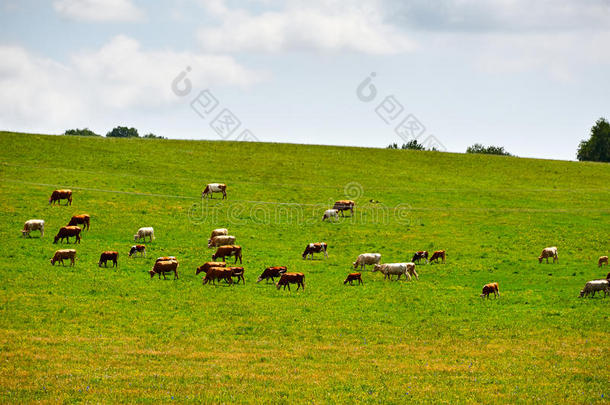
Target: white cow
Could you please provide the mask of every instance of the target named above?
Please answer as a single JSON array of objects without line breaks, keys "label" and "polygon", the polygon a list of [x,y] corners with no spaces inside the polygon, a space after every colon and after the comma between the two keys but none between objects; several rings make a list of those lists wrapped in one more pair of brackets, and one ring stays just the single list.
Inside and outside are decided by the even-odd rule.
[{"label": "white cow", "polygon": [[599,280],[593,280],[586,283],[583,289],[580,293],[580,297],[585,297],[591,294],[592,298],[597,291],[604,291],[604,299],[608,293],[610,295],[610,281],[606,279],[601,279]]},{"label": "white cow", "polygon": [[35,230],[39,230],[41,233],[41,237],[45,236],[44,235],[44,220],[36,219],[27,220],[24,224],[23,230],[21,231],[23,237],[30,237],[30,232]]},{"label": "white cow", "polygon": [[209,239],[208,248],[214,247],[217,247],[225,245],[234,245],[236,240],[236,236],[226,235],[217,235],[219,236],[214,236],[210,241]]},{"label": "white cow", "polygon": [[227,198],[226,190],[227,188],[226,184],[218,183],[208,183],[202,193],[202,198],[206,198],[207,195],[208,196],[212,199],[213,193],[222,193],[223,195],[223,199]]},{"label": "white cow", "polygon": [[224,228],[217,228],[219,229],[214,229],[211,234],[210,238],[207,243],[211,242],[212,241],[210,240],[216,236],[224,235],[228,235],[228,229]]},{"label": "white cow", "polygon": [[557,247],[549,247],[544,249],[543,249],[542,253],[539,257],[539,263],[543,263],[542,262],[545,258],[547,263],[548,263],[548,259],[549,257],[553,257],[553,263],[558,262],[558,251]]},{"label": "white cow", "polygon": [[150,238],[150,242],[151,242],[155,239],[153,227],[141,227],[134,236],[134,241],[139,241],[137,240],[142,239],[144,243],[145,242],[145,238],[148,237]]},{"label": "white cow", "polygon": [[356,261],[357,262],[353,262],[354,269],[357,269],[358,266],[361,266],[361,270],[366,270],[366,265],[376,265],[380,263],[381,258],[381,254],[377,253],[365,253],[359,255]]},{"label": "white cow", "polygon": [[324,221],[327,219],[334,218],[338,221],[339,218],[338,213],[339,211],[336,209],[329,209],[324,212],[323,221]]},{"label": "white cow", "polygon": [[388,278],[392,280],[391,275],[398,275],[398,280],[404,274],[406,278],[410,281],[413,274],[418,280],[418,275],[415,268],[415,263],[390,263],[388,264],[378,264],[373,267],[373,272],[379,271],[384,274],[384,279]]}]

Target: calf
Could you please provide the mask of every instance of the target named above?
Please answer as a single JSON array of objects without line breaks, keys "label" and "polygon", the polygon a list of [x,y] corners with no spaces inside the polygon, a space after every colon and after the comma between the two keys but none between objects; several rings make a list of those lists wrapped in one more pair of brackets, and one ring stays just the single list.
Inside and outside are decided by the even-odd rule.
[{"label": "calf", "polygon": [[543,249],[542,253],[539,257],[539,263],[543,263],[542,262],[545,258],[548,265],[548,258],[551,257],[553,258],[553,263],[558,262],[558,251],[557,247],[551,247]]},{"label": "calf", "polygon": [[366,270],[366,265],[375,265],[380,263],[381,254],[377,253],[365,253],[359,255],[356,261],[357,262],[353,262],[354,269],[357,269],[359,265],[362,270]]},{"label": "calf", "polygon": [[77,215],[73,216],[67,225],[68,226],[73,226],[82,224],[83,225],[83,229],[85,229],[89,230],[90,224],[90,216],[86,214],[81,214],[83,215]]},{"label": "calf", "polygon": [[129,257],[135,257],[135,253],[139,253],[140,256],[146,257],[146,246],[144,245],[135,245],[130,248]]},{"label": "calf", "polygon": [[273,267],[269,267],[264,270],[257,280],[257,284],[258,283],[263,280],[267,280],[268,281],[270,278],[273,283],[275,277],[281,277],[282,274],[286,273],[288,267],[284,266],[275,266]]},{"label": "calf", "polygon": [[179,265],[178,261],[172,260],[167,261],[160,261],[155,263],[153,267],[149,272],[152,279],[156,273],[159,277],[160,280],[162,273],[165,280],[166,278],[165,274],[173,272],[175,276],[174,280],[179,278],[178,276],[177,269]]},{"label": "calf", "polygon": [[69,244],[69,238],[73,236],[75,237],[75,243],[80,243],[81,239],[80,236],[81,228],[77,226],[65,226],[60,229],[58,233],[55,237],[53,242],[55,245],[59,239],[62,243],[65,238],[67,241]]},{"label": "calf", "polygon": [[429,261],[431,264],[434,260],[434,262],[438,263],[438,259],[442,259],[442,263],[445,264],[446,257],[446,253],[444,250],[440,250],[434,252]]},{"label": "calf", "polygon": [[44,220],[36,219],[27,220],[24,224],[23,230],[21,231],[23,237],[30,237],[30,232],[33,231],[37,230],[41,232],[41,239],[44,235]]},{"label": "calf", "polygon": [[607,267],[609,263],[609,257],[607,256],[601,256],[598,261],[598,267],[600,267],[600,268],[605,264]]},{"label": "calf", "polygon": [[217,193],[218,192],[223,194],[223,199],[227,199],[226,188],[227,188],[226,184],[216,183],[210,183],[209,185],[208,183],[202,193],[202,198],[206,198],[208,196],[213,199],[213,193]]},{"label": "calf", "polygon": [[303,259],[306,259],[308,255],[311,255],[311,259],[313,260],[313,254],[323,252],[325,257],[328,257],[327,250],[327,245],[324,241],[319,243],[311,243],[306,246],[305,250],[302,255]]},{"label": "calf", "polygon": [[379,264],[374,266],[373,273],[378,271],[384,273],[384,279],[392,280],[392,275],[398,275],[398,281],[403,274],[410,281],[412,280],[412,276],[415,276],[418,281],[418,275],[414,263],[390,263],[388,264]]},{"label": "calf", "polygon": [[282,285],[285,290],[287,286],[290,291],[290,284],[297,284],[297,292],[300,287],[305,288],[304,283],[304,273],[285,273],[281,275],[281,276],[277,284],[276,284],[278,291]]},{"label": "calf", "polygon": [[610,295],[610,280],[606,279],[602,279],[600,280],[593,280],[586,283],[583,289],[580,293],[580,298],[590,295],[593,297],[597,291],[604,291],[604,299],[608,293]]},{"label": "calf", "polygon": [[242,265],[242,247],[235,245],[224,245],[226,246],[221,246],[217,249],[216,253],[212,255],[212,260],[216,260],[218,258],[222,258],[222,261],[225,261],[225,257],[235,256],[235,263],[237,263],[238,258]]},{"label": "calf", "polygon": [[245,272],[243,267],[228,267],[227,269],[231,270],[231,277],[236,277],[237,279],[236,285],[237,283],[238,285],[240,280],[245,284],[244,272]]},{"label": "calf", "polygon": [[481,298],[486,297],[484,298],[489,298],[489,295],[493,293],[495,298],[497,298],[500,296],[499,291],[499,286],[497,282],[493,282],[495,283],[490,283],[483,286],[482,293],[480,296]]},{"label": "calf", "polygon": [[64,249],[60,250],[57,250],[54,255],[50,260],[50,261],[53,266],[56,262],[60,262],[63,267],[64,263],[63,261],[65,258],[65,260],[69,259],[70,261],[70,266],[74,266],[76,257],[76,250],[72,249]]},{"label": "calf", "polygon": [[202,265],[198,267],[196,271],[196,275],[200,274],[202,272],[207,273],[210,268],[215,267],[226,267],[226,263],[224,262],[207,262]]},{"label": "calf", "polygon": [[419,264],[422,259],[425,259],[425,262],[428,263],[428,252],[426,251],[419,251],[415,253],[411,261]]},{"label": "calf", "polygon": [[216,236],[213,236],[208,243],[208,248],[217,247],[225,245],[234,245],[236,240],[235,236],[225,235],[220,235]]},{"label": "calf", "polygon": [[337,222],[338,220],[338,213],[339,211],[335,209],[329,209],[324,212],[323,219],[321,220],[326,221],[324,220],[329,219],[334,218]]},{"label": "calf", "polygon": [[203,280],[203,285],[207,284],[210,280],[214,285],[216,280],[223,280],[223,279],[227,281],[227,283],[232,284],[233,282],[231,277],[233,273],[231,269],[227,268],[217,267],[211,267],[207,272]]},{"label": "calf", "polygon": [[355,204],[355,202],[351,200],[339,200],[334,203],[333,209],[334,209],[340,212],[342,216],[344,216],[343,211],[345,211],[350,210],[352,217]]},{"label": "calf", "polygon": [[110,260],[113,262],[113,267],[119,266],[118,265],[118,252],[114,251],[106,251],[101,254],[98,264],[99,267],[102,267],[102,262],[106,268],[107,266],[107,261]]},{"label": "calf", "polygon": [[72,192],[73,191],[65,189],[67,190],[54,190],[49,200],[49,204],[50,204],[54,205],[57,201],[58,205],[62,199],[66,199],[67,201],[66,205],[71,205],[72,201]]},{"label": "calf", "polygon": [[141,227],[134,236],[134,241],[137,241],[142,238],[143,242],[146,242],[146,237],[149,237],[151,243],[154,239],[155,239],[153,227]]},{"label": "calf", "polygon": [[357,281],[360,283],[358,284],[363,284],[360,271],[356,273],[352,273],[348,274],[348,275],[344,282],[344,285],[348,283],[348,281],[350,285],[353,285],[353,281]]}]

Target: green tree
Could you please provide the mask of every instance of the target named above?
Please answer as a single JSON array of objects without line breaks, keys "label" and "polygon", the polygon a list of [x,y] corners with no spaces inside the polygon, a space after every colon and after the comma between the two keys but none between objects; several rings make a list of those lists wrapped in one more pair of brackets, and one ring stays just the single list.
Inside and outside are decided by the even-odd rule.
[{"label": "green tree", "polygon": [[[400,146],[396,143],[395,143],[388,145],[387,149],[393,149],[412,150],[426,150],[425,146],[421,144],[418,143],[417,140],[412,140],[407,143]],[[431,150],[435,150],[434,148],[432,149],[428,149]]]},{"label": "green tree", "polygon": [[63,135],[78,136],[102,136],[95,133],[89,129],[88,128],[85,128],[81,129],[74,129],[66,130]]},{"label": "green tree", "polygon": [[505,147],[491,146],[486,147],[481,144],[477,143],[469,147],[468,146],[466,153],[475,154],[486,154],[497,155],[510,156],[512,155],[503,148]]},{"label": "green tree", "polygon": [[150,133],[145,135],[141,138],[150,139],[167,139],[167,138],[162,136],[158,136],[152,133]]},{"label": "green tree", "polygon": [[577,153],[577,157],[579,161],[587,161],[610,162],[610,124],[605,118],[601,118],[596,121],[596,124],[591,129],[591,135],[589,139],[581,141]]},{"label": "green tree", "polygon": [[113,131],[107,132],[106,137],[130,138],[138,138],[139,136],[137,129],[119,126],[116,127],[111,130]]}]

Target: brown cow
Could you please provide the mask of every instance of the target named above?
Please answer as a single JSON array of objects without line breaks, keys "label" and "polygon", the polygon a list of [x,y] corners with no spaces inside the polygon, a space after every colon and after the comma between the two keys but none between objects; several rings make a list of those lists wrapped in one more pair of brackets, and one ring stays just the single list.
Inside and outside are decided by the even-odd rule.
[{"label": "brown cow", "polygon": [[306,246],[305,250],[302,255],[303,259],[306,259],[308,255],[311,255],[311,259],[313,260],[313,254],[323,252],[325,257],[328,257],[327,250],[327,243],[323,242],[319,242],[321,243],[311,243]]},{"label": "brown cow", "polygon": [[177,271],[179,264],[176,260],[171,260],[167,261],[160,261],[155,263],[153,268],[149,272],[152,279],[156,273],[159,275],[159,280],[161,277],[162,273],[165,280],[166,278],[165,273],[169,273],[173,272],[175,276],[174,280],[179,278]]},{"label": "brown cow", "polygon": [[65,226],[60,229],[58,233],[55,237],[53,242],[55,245],[59,239],[63,244],[63,239],[66,239],[69,244],[69,238],[73,236],[76,238],[75,243],[80,243],[81,238],[80,237],[81,228],[77,226]]},{"label": "brown cow", "polygon": [[57,250],[54,255],[50,260],[50,261],[53,266],[55,262],[61,262],[62,266],[64,265],[63,259],[70,259],[70,266],[74,266],[76,257],[76,250],[72,249],[60,249],[62,250]]},{"label": "brown cow", "polygon": [[233,284],[233,281],[231,277],[233,273],[231,269],[227,268],[219,267],[212,267],[208,269],[208,270],[203,280],[203,285],[207,284],[210,280],[215,285],[215,280],[226,280],[228,284]]},{"label": "brown cow", "polygon": [[134,245],[130,248],[129,257],[135,257],[134,255],[137,253],[139,253],[141,257],[142,256],[146,257],[146,246],[144,245]]},{"label": "brown cow", "polygon": [[238,285],[240,280],[242,280],[243,284],[245,284],[244,272],[244,268],[242,267],[228,267],[227,269],[231,270],[231,277],[236,277],[237,279],[236,285],[237,283]]},{"label": "brown cow", "polygon": [[272,266],[274,267],[269,267],[264,270],[257,280],[257,283],[263,280],[266,280],[271,279],[273,283],[274,282],[274,278],[277,277],[281,277],[282,274],[286,273],[288,267],[284,266]]},{"label": "brown cow", "polygon": [[101,254],[98,264],[99,267],[102,267],[102,262],[106,268],[107,266],[107,262],[108,260],[112,260],[113,264],[113,268],[114,267],[118,266],[118,252],[116,251],[106,251]]},{"label": "brown cow", "polygon": [[67,204],[65,205],[71,205],[72,201],[72,192],[73,191],[65,189],[67,190],[54,190],[49,200],[49,204],[53,204],[54,205],[56,201],[59,205],[62,199],[67,199]]},{"label": "brown cow", "polygon": [[85,229],[89,230],[90,224],[90,216],[86,214],[81,214],[83,215],[78,215],[72,216],[71,220],[70,221],[67,225],[68,226],[73,226],[81,224],[83,224],[83,230]]},{"label": "brown cow", "polygon": [[444,250],[434,251],[429,261],[430,263],[431,264],[434,260],[437,264],[439,259],[442,259],[442,263],[444,264],[446,259],[446,253]]},{"label": "brown cow", "polygon": [[353,281],[357,281],[360,283],[358,284],[363,284],[360,271],[356,273],[352,273],[348,274],[348,275],[345,281],[344,280],[344,285],[348,283],[348,281],[350,285],[353,285]]},{"label": "brown cow", "polygon": [[355,202],[351,200],[339,200],[334,203],[333,209],[334,209],[340,212],[342,216],[344,216],[343,211],[345,211],[350,210],[351,212],[352,217],[355,204]]},{"label": "brown cow", "polygon": [[227,199],[226,188],[227,188],[226,184],[216,183],[210,183],[209,185],[208,183],[202,193],[202,198],[206,198],[206,196],[210,196],[210,198],[213,198],[213,193],[218,192],[222,193],[223,195],[223,199]]},{"label": "brown cow", "polygon": [[200,274],[202,272],[207,273],[210,268],[215,267],[226,267],[226,263],[224,262],[207,262],[202,265],[198,267],[196,271],[196,275]]},{"label": "brown cow", "polygon": [[288,288],[290,291],[290,284],[297,284],[297,292],[300,287],[305,288],[304,283],[304,273],[285,273],[281,275],[280,279],[276,285],[278,290],[279,290],[281,286],[284,286],[284,289]]},{"label": "brown cow", "polygon": [[607,256],[601,256],[598,261],[598,267],[600,267],[600,268],[605,264],[607,267],[609,263],[609,257]]},{"label": "brown cow", "polygon": [[216,260],[218,258],[222,258],[222,261],[226,261],[224,257],[231,256],[235,256],[235,263],[237,263],[238,258],[242,265],[242,250],[241,246],[233,245],[225,245],[218,248],[215,254],[212,255],[212,260]]},{"label": "brown cow", "polygon": [[497,298],[500,296],[499,291],[499,286],[497,282],[493,282],[495,283],[490,283],[485,285],[482,290],[482,294],[480,296],[481,298],[486,297],[484,298],[489,298],[489,294],[493,293],[495,298]]}]

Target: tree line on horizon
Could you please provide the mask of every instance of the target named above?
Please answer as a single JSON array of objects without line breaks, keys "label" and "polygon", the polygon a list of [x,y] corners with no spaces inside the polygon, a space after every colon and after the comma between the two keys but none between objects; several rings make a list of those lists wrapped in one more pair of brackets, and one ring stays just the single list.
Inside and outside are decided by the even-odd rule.
[{"label": "tree line on horizon", "polygon": [[[136,128],[131,127],[117,126],[110,131],[106,133],[105,137],[112,138],[133,138],[156,139],[167,139],[167,138],[150,133],[140,137],[140,136]],[[95,133],[88,128],[81,129],[72,129],[64,131],[64,135],[77,136],[97,137],[101,137],[101,135]]]}]

